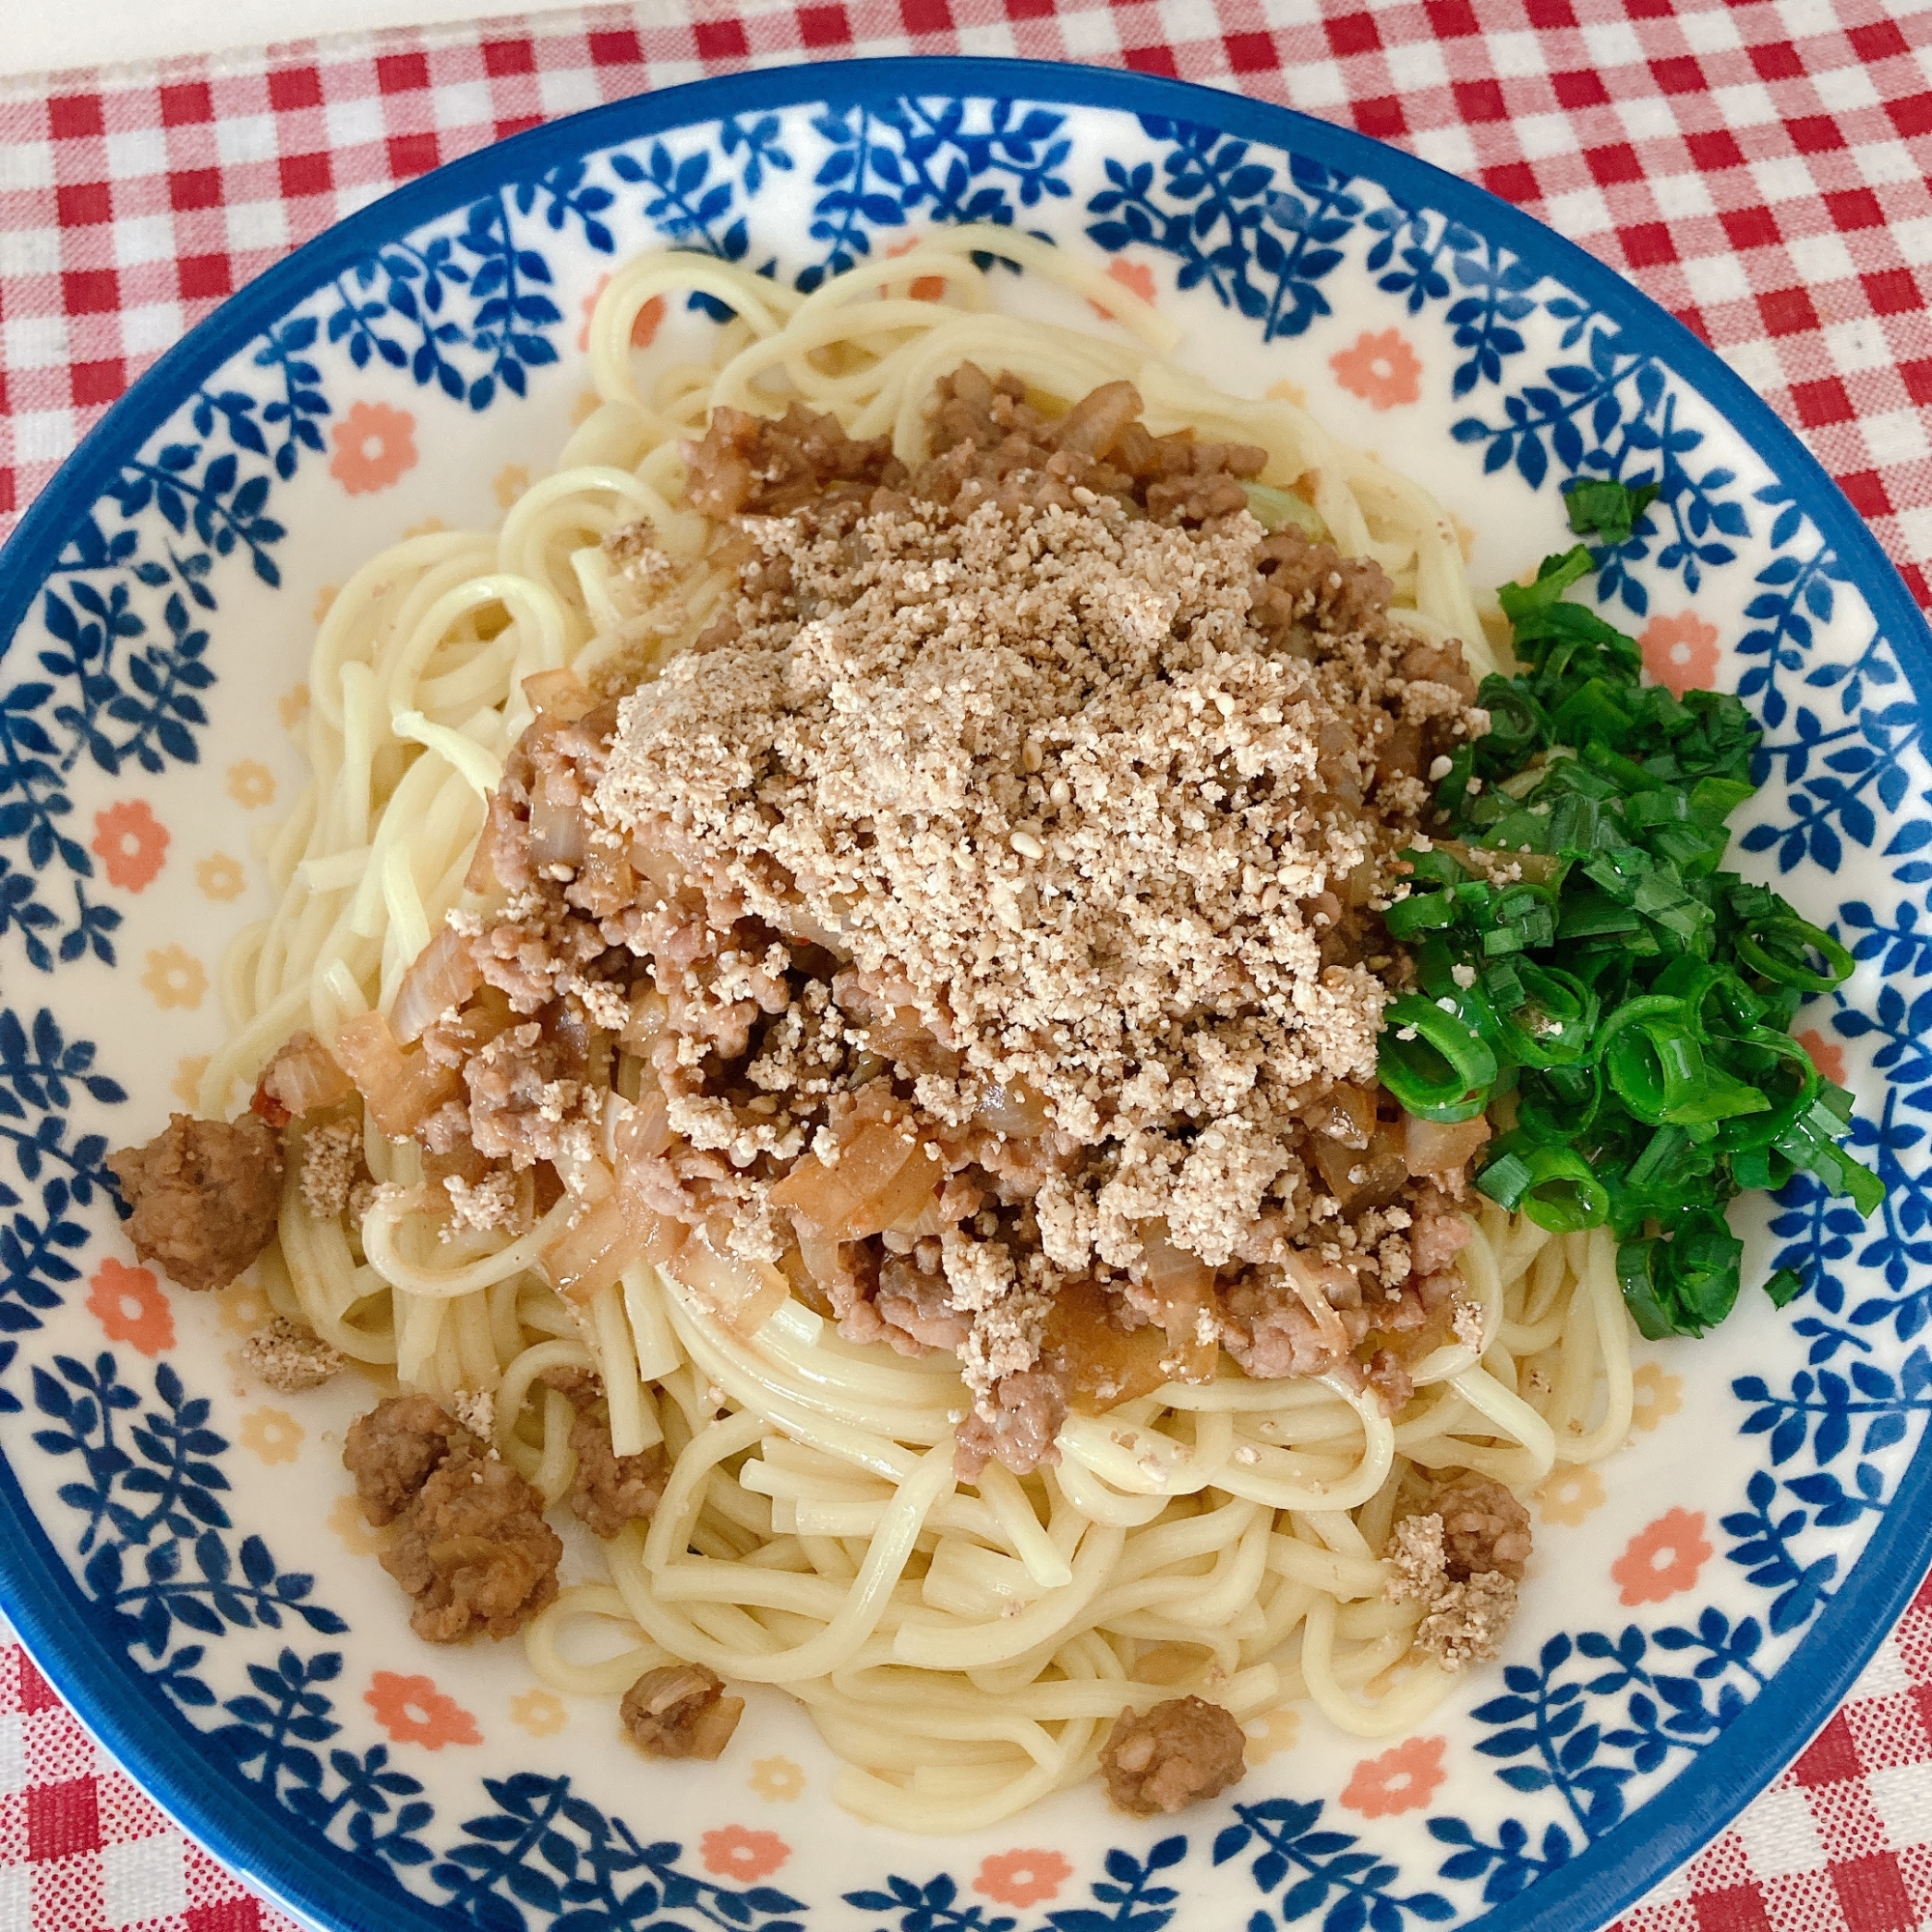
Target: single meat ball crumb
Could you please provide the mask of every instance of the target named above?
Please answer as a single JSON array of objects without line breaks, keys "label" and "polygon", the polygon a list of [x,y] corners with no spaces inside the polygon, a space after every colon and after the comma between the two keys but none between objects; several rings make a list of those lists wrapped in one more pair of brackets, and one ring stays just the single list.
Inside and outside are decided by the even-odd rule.
[{"label": "single meat ball crumb", "polygon": [[1413,1641],[1451,1671],[1495,1657],[1514,1611],[1531,1547],[1528,1513],[1502,1484],[1464,1470],[1434,1490],[1427,1512],[1407,1516],[1395,1524],[1387,1558],[1391,1571],[1384,1594],[1390,1602],[1419,1602],[1425,1608]]},{"label": "single meat ball crumb", "polygon": [[1517,1607],[1518,1584],[1502,1572],[1491,1571],[1476,1575],[1465,1582],[1448,1584],[1417,1628],[1415,1642],[1435,1657],[1445,1669],[1455,1673],[1468,1664],[1490,1661],[1499,1654],[1501,1638]]},{"label": "single meat ball crumb", "polygon": [[319,1221],[337,1218],[347,1209],[355,1183],[363,1175],[361,1127],[355,1122],[342,1121],[324,1123],[306,1134],[301,1143],[299,1188],[305,1210]]},{"label": "single meat ball crumb", "polygon": [[434,1471],[453,1453],[476,1454],[477,1440],[428,1395],[403,1395],[388,1399],[352,1424],[345,1438],[343,1461],[355,1481],[358,1497],[371,1523],[379,1527],[395,1520],[409,1508]]},{"label": "single meat ball crumb", "polygon": [[569,1439],[577,1461],[570,1499],[573,1512],[600,1538],[614,1537],[629,1521],[648,1520],[658,1506],[668,1478],[668,1464],[662,1445],[621,1458],[614,1453],[608,1418],[595,1410],[578,1413]]},{"label": "single meat ball crumb", "polygon": [[622,1701],[619,1719],[632,1739],[647,1756],[667,1758],[695,1758],[707,1761],[718,1759],[732,1736],[744,1710],[743,1698],[724,1695],[723,1680],[702,1664],[675,1663],[648,1671],[632,1686]]},{"label": "single meat ball crumb", "polygon": [[1458,1582],[1488,1572],[1500,1572],[1518,1583],[1522,1580],[1532,1545],[1528,1512],[1507,1488],[1492,1479],[1465,1469],[1436,1488],[1429,1508],[1442,1519],[1445,1573]]},{"label": "single meat ball crumb", "polygon": [[164,1130],[148,1144],[111,1153],[107,1161],[130,1212],[126,1229],[140,1260],[155,1262],[179,1285],[196,1291],[226,1287],[254,1260],[274,1233],[285,1168],[279,1137],[265,1122],[250,1114],[231,1123],[174,1114]]},{"label": "single meat ball crumb", "polygon": [[383,1565],[416,1602],[410,1623],[418,1635],[431,1642],[456,1642],[483,1631],[499,1639],[513,1634],[556,1597],[561,1541],[543,1520],[543,1496],[512,1466],[497,1458],[477,1456],[466,1432],[465,1442],[438,1465],[404,1515],[395,1545],[382,1555]]},{"label": "single meat ball crumb", "polygon": [[242,1350],[243,1365],[270,1387],[283,1393],[295,1393],[320,1386],[343,1368],[346,1359],[340,1351],[287,1317],[275,1316],[251,1333]]},{"label": "single meat ball crumb", "polygon": [[1100,1763],[1110,1801],[1117,1809],[1140,1816],[1176,1812],[1200,1800],[1212,1797],[1242,1776],[1244,1741],[1240,1727],[1227,1710],[1191,1694],[1156,1704],[1143,1714],[1122,1711],[1100,1752]]}]

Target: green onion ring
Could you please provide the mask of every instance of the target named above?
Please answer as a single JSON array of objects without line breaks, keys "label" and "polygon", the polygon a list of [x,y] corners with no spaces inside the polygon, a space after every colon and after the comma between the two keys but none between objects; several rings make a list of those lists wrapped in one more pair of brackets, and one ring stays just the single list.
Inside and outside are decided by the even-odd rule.
[{"label": "green onion ring", "polygon": [[[1734,943],[1739,955],[1765,979],[1809,992],[1828,992],[1843,982],[1855,971],[1856,963],[1846,948],[1825,931],[1794,916],[1768,918],[1754,928],[1739,932]],[[1778,939],[1792,941],[1822,955],[1832,970],[1822,975],[1773,954],[1764,942]]]},{"label": "green onion ring", "polygon": [[[1518,959],[1514,969],[1528,997],[1526,1006],[1497,1017],[1498,1033],[1507,1050],[1521,1065],[1532,1067],[1578,1065],[1589,1057],[1600,1012],[1599,996],[1579,979],[1560,969]],[[1538,1013],[1547,1024],[1541,1031],[1523,1024],[1522,1014]]]},{"label": "green onion ring", "polygon": [[[1378,1052],[1380,1077],[1391,1094],[1409,1114],[1440,1123],[1469,1120],[1482,1111],[1497,1072],[1496,1057],[1489,1045],[1465,1021],[1420,994],[1405,994],[1385,1008]],[[1399,1036],[1406,1028],[1416,1037],[1406,1041]]]}]

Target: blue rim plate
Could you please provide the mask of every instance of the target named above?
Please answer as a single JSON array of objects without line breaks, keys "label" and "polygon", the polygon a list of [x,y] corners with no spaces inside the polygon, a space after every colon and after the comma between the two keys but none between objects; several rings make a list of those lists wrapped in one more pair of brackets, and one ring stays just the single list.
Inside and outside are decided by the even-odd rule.
[{"label": "blue rim plate", "polygon": [[[1915,1114],[1932,1107],[1932,873],[1923,621],[1869,533],[1810,455],[1720,359],[1608,269],[1489,194],[1361,135],[1234,96],[1096,69],[964,59],[846,63],[715,79],[583,113],[449,164],[341,222],[230,300],[133,385],[28,510],[0,569],[0,960],[8,990],[0,1026],[0,1598],[45,1672],[109,1749],[200,1839],[296,1913],[325,1927],[894,1926],[895,1932],[1310,1923],[1337,1932],[1443,1924],[1590,1932],[1719,1832],[1828,1719],[1906,1603],[1931,1553],[1931,1178]],[[269,903],[249,830],[298,783],[297,687],[318,603],[367,554],[426,518],[487,523],[554,453],[583,383],[580,317],[615,260],[666,242],[738,258],[802,284],[937,222],[1010,221],[1088,251],[1183,323],[1183,358],[1249,394],[1284,383],[1347,440],[1374,447],[1467,517],[1477,581],[1496,582],[1566,541],[1556,489],[1575,472],[1661,479],[1664,494],[1597,586],[1660,677],[1737,689],[1766,724],[1765,781],[1734,850],[1856,952],[1860,974],[1800,1023],[1859,1096],[1858,1149],[1892,1190],[1865,1228],[1804,1181],[1736,1213],[1750,1269],[1796,1268],[1804,1292],[1782,1315],[1753,1293],[1718,1337],[1640,1350],[1641,1428],[1597,1478],[1551,1482],[1538,1497],[1539,1555],[1502,1664],[1472,1675],[1418,1741],[1361,1744],[1305,1713],[1254,1725],[1249,1776],[1216,1803],[1145,1829],[1079,1792],[988,1833],[937,1842],[855,1824],[829,1807],[827,1763],[796,1713],[761,1698],[722,1764],[664,1778],[617,1744],[608,1710],[537,1691],[518,1650],[438,1652],[416,1642],[341,1500],[342,1388],[266,1407],[232,1357],[256,1291],[163,1298],[126,1249],[103,1187],[104,1150],[152,1131],[188,1057],[220,1037],[211,968],[224,940]]]}]

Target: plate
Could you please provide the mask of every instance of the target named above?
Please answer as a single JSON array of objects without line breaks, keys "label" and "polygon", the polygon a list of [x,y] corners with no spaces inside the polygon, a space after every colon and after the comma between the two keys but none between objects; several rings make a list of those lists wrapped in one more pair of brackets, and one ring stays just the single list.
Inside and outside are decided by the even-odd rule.
[{"label": "plate", "polygon": [[[859,1927],[912,1932],[1474,1925],[1589,1932],[1719,1831],[1827,1719],[1907,1600],[1932,1549],[1932,1229],[1924,1113],[1932,1104],[1932,855],[1923,624],[1871,537],[1815,463],[1721,361],[1605,268],[1485,193],[1364,137],[1231,96],[1126,74],[1025,63],[912,59],[756,72],[608,105],[452,163],[364,210],[259,278],[161,360],[98,428],[25,517],[0,573],[0,971],[8,987],[0,1029],[0,1592],[39,1662],[101,1740],[195,1834],[298,1914],[326,1927]],[[1804,1179],[1736,1213],[1750,1279],[1792,1266],[1804,1291],[1782,1315],[1754,1291],[1714,1338],[1640,1350],[1634,1439],[1601,1470],[1558,1472],[1536,1498],[1538,1554],[1502,1663],[1472,1673],[1418,1736],[1367,1747],[1302,1709],[1254,1724],[1247,1778],[1218,1801],[1149,1826],[1112,1814],[1089,1788],[987,1832],[935,1841],[852,1822],[830,1804],[830,1763],[797,1710],[759,1694],[724,1759],[666,1775],[620,1744],[609,1705],[562,1700],[535,1684],[517,1646],[439,1650],[413,1639],[352,1502],[338,1455],[355,1390],[269,1398],[238,1366],[260,1293],[164,1293],[125,1244],[103,1184],[104,1151],[151,1133],[220,1037],[220,950],[267,902],[266,834],[297,790],[304,652],[332,584],[404,529],[494,522],[554,457],[584,394],[586,313],[615,262],[662,243],[709,250],[802,283],[961,218],[1011,222],[1085,251],[1184,326],[1183,359],[1238,392],[1285,391],[1433,489],[1463,523],[1478,582],[1498,582],[1567,541],[1557,487],[1575,472],[1662,481],[1646,526],[1608,559],[1598,591],[1664,682],[1736,689],[1764,722],[1766,786],[1747,811],[1739,861],[1852,946],[1860,974],[1800,1019],[1808,1049],[1858,1095],[1857,1148],[1891,1189],[1868,1226]],[[702,316],[657,316],[669,343]]]}]

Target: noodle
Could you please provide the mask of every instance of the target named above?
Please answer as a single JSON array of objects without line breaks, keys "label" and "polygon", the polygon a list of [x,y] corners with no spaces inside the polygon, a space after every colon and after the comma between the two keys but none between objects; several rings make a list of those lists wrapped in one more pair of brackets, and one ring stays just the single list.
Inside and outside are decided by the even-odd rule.
[{"label": "noodle", "polygon": [[[569,1195],[517,1237],[440,1230],[415,1148],[368,1128],[364,1148],[379,1192],[357,1234],[308,1212],[292,1170],[263,1277],[272,1301],[347,1354],[440,1399],[492,1391],[497,1449],[553,1502],[572,1483],[571,1406],[541,1376],[593,1365],[605,1380],[616,1455],[665,1443],[670,1475],[655,1517],[605,1544],[611,1581],[567,1589],[526,1632],[531,1666],[560,1691],[611,1697],[644,1670],[679,1659],[793,1692],[844,1763],[836,1796],[858,1815],[934,1832],[984,1825],[1090,1776],[1108,1725],[1123,1711],[1200,1688],[1246,1722],[1302,1695],[1352,1736],[1385,1736],[1418,1723],[1452,1679],[1412,1645],[1421,1607],[1385,1601],[1383,1550],[1406,1470],[1479,1469],[1520,1491],[1621,1443],[1633,1413],[1628,1337],[1607,1233],[1555,1238],[1489,1206],[1458,1263],[1483,1339],[1440,1345],[1411,1368],[1416,1398],[1396,1421],[1341,1380],[1181,1382],[1062,1428],[1059,1465],[1020,1478],[995,1462],[972,1484],[954,1477],[952,1425],[971,1401],[950,1353],[910,1359],[848,1343],[794,1299],[741,1334],[693,1287],[636,1261],[577,1309],[554,1294],[536,1266],[575,1211]],[[232,952],[221,976],[230,1037],[203,1077],[202,1112],[217,1117],[294,1028],[331,1043],[351,1016],[393,1009],[403,973],[456,907],[488,798],[531,713],[526,677],[663,660],[702,629],[730,581],[700,556],[705,522],[681,506],[684,442],[717,403],[768,412],[793,396],[917,460],[933,381],[970,358],[1066,401],[1122,377],[1139,387],[1151,433],[1190,427],[1265,448],[1264,484],[1302,487],[1341,550],[1378,560],[1398,586],[1395,617],[1424,639],[1459,639],[1479,675],[1493,663],[1450,522],[1423,493],[1285,402],[1235,400],[1166,361],[1175,327],[1098,270],[1009,230],[955,229],[800,294],[721,261],[676,252],[636,260],[611,278],[589,326],[597,407],[493,536],[456,532],[408,538],[368,562],[334,598],[315,641],[306,726],[311,783],[270,858],[279,903]],[[601,539],[640,517],[680,570],[681,619],[668,634],[625,616],[611,598]],[[730,307],[712,360],[643,373],[629,340],[646,302],[690,293]],[[1000,314],[976,248],[1108,308],[1121,327],[1106,338]],[[946,301],[910,299],[913,281],[938,276]]]}]

